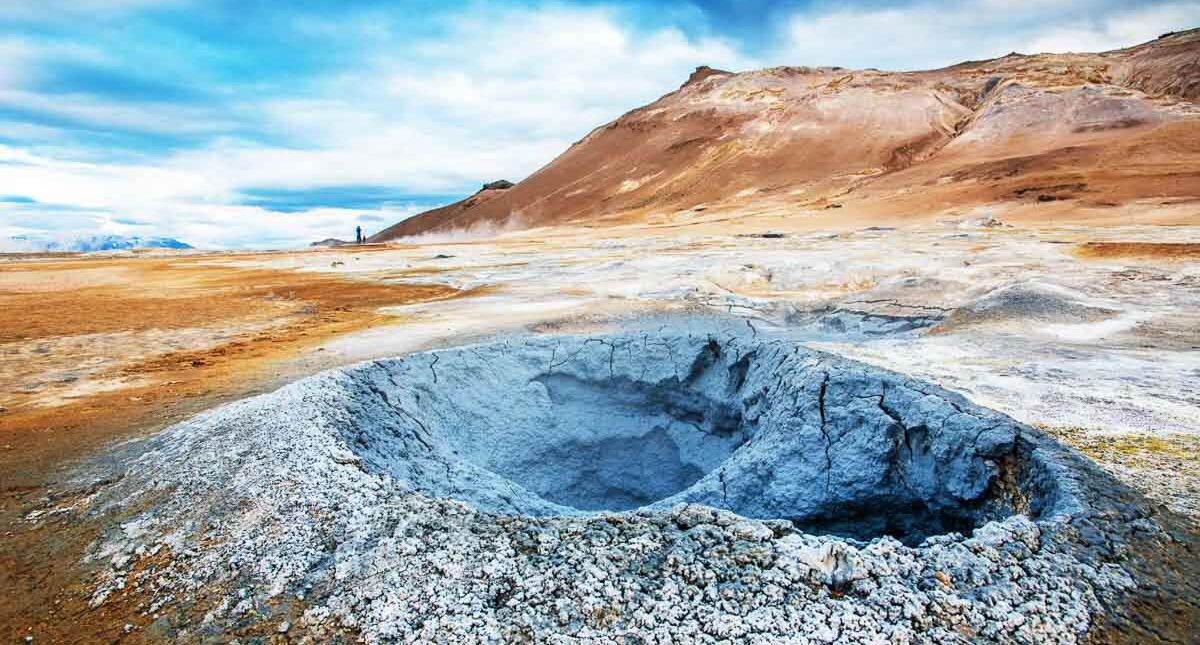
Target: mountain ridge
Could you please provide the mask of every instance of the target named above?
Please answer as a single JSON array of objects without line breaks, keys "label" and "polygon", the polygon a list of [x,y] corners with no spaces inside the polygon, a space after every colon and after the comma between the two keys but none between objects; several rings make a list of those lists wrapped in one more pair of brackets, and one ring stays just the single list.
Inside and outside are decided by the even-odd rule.
[{"label": "mountain ridge", "polygon": [[157,248],[183,250],[194,248],[190,245],[170,237],[161,237],[125,236],[112,234],[100,235],[82,235],[74,238],[51,238],[32,235],[18,235],[9,237],[9,241],[25,252],[78,252],[83,253],[101,251],[143,249],[148,248]]},{"label": "mountain ridge", "polygon": [[892,216],[970,205],[1067,201],[1101,209],[1140,199],[1191,199],[1200,183],[1200,68],[1200,29],[1168,34],[1148,43],[1097,54],[1011,54],[995,59],[965,62],[937,70],[900,72],[819,67],[778,67],[736,73],[700,66],[678,89],[594,129],[554,159],[512,188],[490,191],[408,218],[370,237],[373,243],[427,233],[504,230],[563,224],[605,225],[641,221],[666,213],[720,207],[741,199],[812,210],[848,206]]}]

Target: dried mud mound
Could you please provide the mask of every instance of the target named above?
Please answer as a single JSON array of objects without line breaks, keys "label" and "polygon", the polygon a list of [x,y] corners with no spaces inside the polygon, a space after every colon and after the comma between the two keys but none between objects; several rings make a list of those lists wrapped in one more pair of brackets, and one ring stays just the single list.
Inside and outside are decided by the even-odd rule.
[{"label": "dried mud mound", "polygon": [[162,636],[184,640],[260,631],[376,641],[625,641],[866,642],[1072,641],[1123,636],[1167,639],[1196,619],[1192,542],[1090,463],[1039,433],[940,388],[780,341],[733,335],[655,333],[593,337],[538,337],[408,356],[325,373],[178,424],[123,459],[120,478],[91,497],[84,513],[125,519],[95,544],[91,558],[102,570],[95,606],[138,594]]}]

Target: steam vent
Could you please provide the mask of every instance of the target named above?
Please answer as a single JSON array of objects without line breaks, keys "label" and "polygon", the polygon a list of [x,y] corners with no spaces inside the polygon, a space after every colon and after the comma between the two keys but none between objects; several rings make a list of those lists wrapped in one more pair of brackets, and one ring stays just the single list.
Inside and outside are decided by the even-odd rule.
[{"label": "steam vent", "polygon": [[1186,638],[1198,601],[1193,537],[1081,456],[1037,431],[937,386],[743,330],[627,332],[604,336],[523,336],[358,365],[313,376],[265,395],[217,408],[130,448],[112,464],[83,513],[123,518],[93,544],[91,560],[106,564],[92,604],[99,607],[133,585],[162,602],[157,628],[191,641],[268,623],[342,641],[546,642],[1064,642]]}]

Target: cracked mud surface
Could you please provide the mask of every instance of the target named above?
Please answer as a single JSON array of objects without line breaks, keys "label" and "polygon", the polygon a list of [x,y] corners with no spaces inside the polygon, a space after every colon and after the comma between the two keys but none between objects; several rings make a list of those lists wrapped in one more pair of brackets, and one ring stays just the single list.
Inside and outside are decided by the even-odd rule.
[{"label": "cracked mud surface", "polygon": [[239,633],[332,639],[465,641],[554,640],[609,641],[635,635],[645,640],[779,642],[910,642],[1187,640],[1198,616],[1196,536],[1085,459],[1037,431],[938,387],[759,334],[739,322],[702,329],[595,336],[531,336],[359,365],[302,380],[276,392],[218,408],[126,450],[114,463],[94,465],[91,477],[107,482],[62,511],[110,525],[88,556],[100,573],[92,604],[138,603],[149,634],[189,640]]}]

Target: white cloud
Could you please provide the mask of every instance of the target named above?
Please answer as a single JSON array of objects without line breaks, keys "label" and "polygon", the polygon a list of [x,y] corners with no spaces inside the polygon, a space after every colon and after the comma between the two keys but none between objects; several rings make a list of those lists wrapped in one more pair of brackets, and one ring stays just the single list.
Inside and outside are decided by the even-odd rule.
[{"label": "white cloud", "polygon": [[795,14],[789,21],[784,41],[771,58],[779,64],[835,65],[903,70],[938,68],[966,60],[992,58],[1015,50],[1022,53],[1100,51],[1136,44],[1153,38],[1165,31],[1195,26],[1196,16],[1200,16],[1200,2],[1146,4],[1135,9],[1114,8],[1077,0],[1050,1],[1016,0],[971,0],[955,4],[928,1],[883,8],[841,9],[830,11],[814,10]]},{"label": "white cloud", "polygon": [[788,40],[783,50],[776,58],[786,58],[790,65],[837,65],[847,67],[879,67],[889,69],[905,69],[943,64],[952,51],[962,51],[965,45],[960,24],[963,17],[930,5],[915,5],[910,7],[860,10],[848,9],[814,15],[808,13],[791,18],[788,29]]},{"label": "white cloud", "polygon": [[95,49],[80,45],[67,43],[48,43],[0,33],[0,90],[14,91],[37,78],[41,63],[49,61],[69,61],[95,63],[104,62],[105,56]]},{"label": "white cloud", "polygon": [[[284,214],[238,204],[239,191],[251,188],[307,189],[351,185],[388,185],[413,193],[452,193],[495,178],[519,179],[543,165],[592,128],[677,87],[697,65],[753,67],[728,44],[714,39],[692,40],[674,28],[643,32],[622,24],[618,15],[606,10],[552,7],[540,10],[469,11],[449,18],[437,39],[399,44],[377,53],[355,70],[315,81],[307,94],[253,105],[226,106],[234,113],[255,119],[267,135],[297,142],[294,147],[273,147],[217,136],[204,148],[174,153],[152,164],[87,163],[71,162],[24,150],[0,147],[0,160],[19,161],[0,174],[0,194],[24,195],[40,202],[100,211],[99,231],[125,233],[116,218],[153,222],[153,235],[172,236],[197,246],[220,247],[294,245],[330,236],[345,237],[360,220],[369,232],[411,215],[417,207],[369,211],[323,208]],[[1,100],[108,127],[140,126],[143,130],[173,133],[219,131],[228,126],[212,113],[144,106],[111,105],[85,100],[56,103],[36,94],[11,89],[0,92]],[[20,232],[29,209],[0,211],[0,232]],[[372,26],[371,39],[380,39],[379,28]]]},{"label": "white cloud", "polygon": [[27,72],[29,64],[33,57],[33,53],[28,44],[18,39],[9,38],[0,40],[0,88],[14,87],[21,83],[27,81]]},{"label": "white cloud", "polygon": [[134,234],[175,237],[191,244],[211,248],[263,247],[268,246],[294,247],[328,237],[351,238],[354,226],[361,222],[365,228],[377,228],[376,216],[391,224],[420,210],[414,206],[366,210],[316,208],[296,213],[279,213],[259,207],[231,204],[230,186],[218,185],[202,173],[143,165],[68,162],[40,157],[21,150],[0,146],[0,160],[5,170],[0,175],[0,195],[19,196],[35,200],[35,204],[0,202],[0,238],[52,229],[61,234]]},{"label": "white cloud", "polygon": [[552,8],[465,15],[451,19],[438,39],[414,43],[409,50],[380,52],[360,70],[326,79],[319,87],[321,96],[268,102],[263,108],[268,127],[279,133],[304,133],[305,147],[282,149],[233,143],[181,154],[167,164],[223,178],[219,183],[293,188],[346,184],[379,184],[401,186],[413,192],[445,192],[497,178],[520,179],[553,158],[589,130],[678,86],[697,64],[748,66],[730,45],[714,40],[691,41],[677,30],[667,29],[641,34],[621,26],[613,14],[597,9]]},{"label": "white cloud", "polygon": [[0,89],[0,106],[26,110],[67,120],[89,126],[118,129],[154,134],[168,134],[181,135],[222,132],[238,126],[237,122],[222,116],[221,112],[210,108],[182,106],[169,103],[147,103],[135,104],[106,102],[85,94],[56,94],[52,96],[26,91]]},{"label": "white cloud", "polygon": [[609,13],[601,10],[553,9],[537,12],[515,12],[496,20],[469,17],[453,24],[447,39],[420,47],[436,64],[417,70],[380,63],[393,95],[400,100],[416,100],[472,123],[523,128],[544,136],[574,137],[680,85],[695,66],[702,64],[740,68],[754,65],[725,42],[712,39],[692,40],[672,27],[639,35],[622,28]]},{"label": "white cloud", "polygon": [[1166,32],[1197,26],[1200,22],[1200,1],[1154,5],[1119,12],[1089,21],[1077,21],[1060,26],[1046,28],[1032,37],[1024,47],[1030,52],[1072,52],[1103,51],[1121,48],[1151,40]]}]

